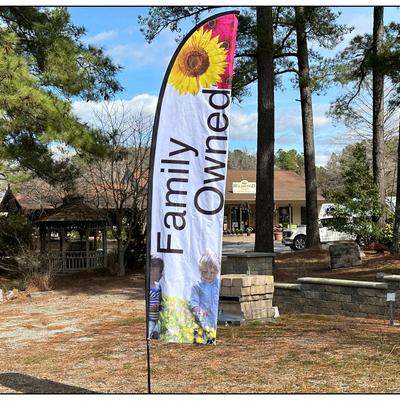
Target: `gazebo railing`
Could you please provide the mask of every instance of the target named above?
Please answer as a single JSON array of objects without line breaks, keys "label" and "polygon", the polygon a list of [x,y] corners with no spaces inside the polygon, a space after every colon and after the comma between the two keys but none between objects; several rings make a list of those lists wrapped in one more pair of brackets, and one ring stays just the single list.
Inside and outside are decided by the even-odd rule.
[{"label": "gazebo railing", "polygon": [[102,249],[97,251],[67,251],[63,252],[59,251],[52,251],[47,253],[48,262],[52,270],[55,271],[64,273],[68,272],[89,271],[104,268],[104,257]]}]

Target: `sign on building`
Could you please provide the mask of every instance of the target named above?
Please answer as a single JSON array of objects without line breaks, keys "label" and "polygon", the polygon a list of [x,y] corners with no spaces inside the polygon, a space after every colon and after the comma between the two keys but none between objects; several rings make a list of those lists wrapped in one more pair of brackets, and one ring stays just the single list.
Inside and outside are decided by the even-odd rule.
[{"label": "sign on building", "polygon": [[233,193],[240,193],[255,194],[256,192],[256,182],[248,182],[247,180],[243,180],[239,182],[234,182],[232,183],[232,187]]}]

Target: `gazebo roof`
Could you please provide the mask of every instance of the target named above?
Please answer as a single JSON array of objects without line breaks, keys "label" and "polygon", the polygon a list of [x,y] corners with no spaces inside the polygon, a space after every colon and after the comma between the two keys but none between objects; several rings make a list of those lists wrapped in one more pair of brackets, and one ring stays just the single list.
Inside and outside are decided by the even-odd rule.
[{"label": "gazebo roof", "polygon": [[38,220],[38,224],[49,223],[67,223],[74,222],[78,223],[91,222],[105,222],[106,219],[102,213],[97,209],[84,202],[83,196],[71,195],[63,198],[63,204],[53,210],[46,216]]}]

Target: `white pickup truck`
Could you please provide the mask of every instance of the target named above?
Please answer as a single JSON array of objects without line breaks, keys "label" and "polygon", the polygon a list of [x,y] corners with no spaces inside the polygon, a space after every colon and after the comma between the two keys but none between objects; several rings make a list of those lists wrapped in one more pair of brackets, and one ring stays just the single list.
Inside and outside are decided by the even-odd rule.
[{"label": "white pickup truck", "polygon": [[[319,229],[320,239],[321,243],[324,243],[334,241],[351,240],[355,240],[355,237],[349,234],[337,231],[331,228],[327,228],[327,221],[332,218],[329,212],[334,206],[331,204],[322,204],[319,216]],[[301,225],[295,228],[288,228],[283,230],[283,235],[282,244],[288,246],[294,250],[301,250],[305,248],[306,242],[306,225]]]}]

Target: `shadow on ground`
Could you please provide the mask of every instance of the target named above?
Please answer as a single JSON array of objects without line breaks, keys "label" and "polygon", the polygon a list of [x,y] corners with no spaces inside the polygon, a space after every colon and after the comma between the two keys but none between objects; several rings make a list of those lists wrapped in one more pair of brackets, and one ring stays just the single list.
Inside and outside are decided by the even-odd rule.
[{"label": "shadow on ground", "polygon": [[0,373],[0,385],[25,394],[37,393],[46,394],[57,394],[61,393],[68,394],[94,394],[94,392],[86,389],[57,382],[50,380],[38,378],[24,374],[11,372],[6,373]]}]

